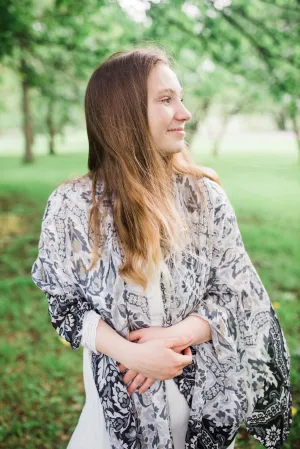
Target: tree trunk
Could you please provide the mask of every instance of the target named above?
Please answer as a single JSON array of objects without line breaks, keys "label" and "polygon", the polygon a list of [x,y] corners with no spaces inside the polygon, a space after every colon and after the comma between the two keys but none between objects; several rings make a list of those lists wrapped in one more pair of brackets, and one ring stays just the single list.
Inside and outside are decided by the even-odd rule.
[{"label": "tree trunk", "polygon": [[287,130],[286,119],[287,119],[286,114],[286,112],[283,107],[279,112],[274,114],[275,122],[278,130],[282,131],[286,131]]},{"label": "tree trunk", "polygon": [[29,85],[26,79],[25,72],[25,62],[22,58],[21,63],[22,89],[22,100],[23,122],[23,133],[25,141],[25,152],[23,160],[24,163],[32,163],[34,160],[32,150],[33,142],[33,138],[32,123],[30,111]]},{"label": "tree trunk", "polygon": [[48,108],[47,120],[48,140],[48,145],[49,155],[55,155],[55,147],[54,149],[55,143],[55,129],[53,119],[53,113],[54,103],[52,99],[51,98],[49,99]]},{"label": "tree trunk", "polygon": [[232,116],[231,114],[225,114],[223,117],[222,123],[220,128],[217,134],[217,136],[214,140],[212,148],[212,155],[215,157],[219,156],[220,146],[224,136],[226,132],[227,127]]},{"label": "tree trunk", "polygon": [[224,114],[221,126],[217,134],[217,136],[213,143],[212,150],[212,155],[215,157],[219,156],[220,146],[226,132],[229,123],[232,117],[236,115],[242,111],[243,107],[243,100],[236,105],[236,106],[231,108],[228,112]]},{"label": "tree trunk", "polygon": [[293,129],[296,140],[298,152],[298,161],[300,165],[300,127],[298,122],[297,121],[296,113],[294,114],[293,114],[291,118],[293,126]]},{"label": "tree trunk", "polygon": [[200,105],[193,114],[192,121],[188,122],[187,129],[187,141],[192,147],[192,142],[194,137],[196,133],[199,129],[199,124],[201,125],[205,119],[208,113],[209,108],[211,104],[211,98],[206,98]]}]

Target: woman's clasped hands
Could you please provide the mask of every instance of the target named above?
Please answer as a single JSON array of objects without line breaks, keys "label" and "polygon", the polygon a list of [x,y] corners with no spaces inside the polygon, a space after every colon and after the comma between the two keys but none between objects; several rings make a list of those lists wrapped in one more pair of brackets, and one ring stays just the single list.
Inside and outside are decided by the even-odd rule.
[{"label": "woman's clasped hands", "polygon": [[184,367],[192,363],[192,354],[189,346],[193,344],[193,336],[188,334],[176,336],[170,336],[170,328],[166,328],[157,326],[153,326],[148,328],[145,328],[130,332],[129,337],[129,341],[139,343],[134,345],[134,349],[129,356],[127,366],[121,363],[118,365],[121,372],[128,369],[123,376],[123,380],[130,396],[138,387],[138,392],[142,394],[157,380],[164,380],[171,379],[181,374]]}]

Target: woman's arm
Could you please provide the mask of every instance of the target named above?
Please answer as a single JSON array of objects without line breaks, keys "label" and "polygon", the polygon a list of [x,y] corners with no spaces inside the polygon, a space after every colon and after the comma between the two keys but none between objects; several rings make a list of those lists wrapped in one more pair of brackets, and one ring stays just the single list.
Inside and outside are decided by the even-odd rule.
[{"label": "woman's arm", "polygon": [[82,343],[82,327],[85,317],[89,316],[90,320],[94,317],[93,320],[97,320],[97,314],[91,301],[86,298],[79,283],[75,276],[75,271],[72,252],[72,240],[66,222],[73,228],[77,227],[76,217],[71,215],[68,207],[67,192],[64,186],[60,186],[52,192],[48,199],[43,216],[42,221],[37,257],[33,264],[31,272],[33,282],[42,290],[46,297],[48,302],[48,309],[52,324],[58,334],[69,343],[74,350],[79,348]]},{"label": "woman's arm", "polygon": [[183,336],[179,336],[160,339],[154,339],[143,344],[138,345],[127,340],[122,337],[103,320],[99,320],[96,332],[96,350],[105,354],[115,360],[117,360],[130,369],[138,372],[142,375],[154,379],[163,380],[170,379],[179,375],[184,367],[192,363],[192,359],[191,355],[183,355],[175,352],[171,349],[179,346],[184,349],[191,345],[192,338],[190,334]]},{"label": "woman's arm", "polygon": [[[138,343],[145,343],[155,339],[174,338],[186,338],[186,336],[190,335],[190,346],[201,344],[211,339],[211,327],[207,321],[198,316],[189,316],[175,325],[168,327],[164,327],[154,326],[133,331],[129,334],[129,341],[138,341]],[[155,381],[153,378],[144,376],[137,370],[130,369],[128,364],[121,362],[120,369],[122,372],[125,368],[129,368],[128,372],[123,377],[124,384],[129,385],[127,388],[129,394],[132,394],[138,387],[140,394],[144,393]],[[190,348],[178,345],[172,347],[173,352],[181,353],[184,349],[184,354],[191,356]]]},{"label": "woman's arm", "polygon": [[193,346],[201,344],[211,340],[211,328],[209,322],[199,316],[187,316],[184,320],[168,328],[168,332],[170,336],[183,336],[189,334],[192,336],[192,341],[191,346]]},{"label": "woman's arm", "polygon": [[[134,331],[130,332],[129,337],[129,341],[137,341],[140,343],[144,343],[153,339],[161,338],[178,337],[183,337],[187,335],[191,335],[191,346],[198,345],[211,340],[211,329],[210,325],[207,320],[203,319],[199,316],[187,316],[184,320],[172,326],[166,327],[152,326],[148,328],[144,328]],[[178,348],[173,348],[174,351]]]}]

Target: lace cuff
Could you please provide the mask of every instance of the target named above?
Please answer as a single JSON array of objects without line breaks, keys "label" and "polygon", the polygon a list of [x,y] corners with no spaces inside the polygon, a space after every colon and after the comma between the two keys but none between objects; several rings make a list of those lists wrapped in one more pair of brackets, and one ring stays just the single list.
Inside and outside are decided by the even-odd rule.
[{"label": "lace cuff", "polygon": [[83,319],[82,334],[82,338],[81,342],[82,346],[83,346],[87,348],[91,351],[96,354],[100,354],[96,349],[96,331],[98,323],[101,318],[99,314],[98,314],[93,310],[89,310],[91,311],[86,312]]}]

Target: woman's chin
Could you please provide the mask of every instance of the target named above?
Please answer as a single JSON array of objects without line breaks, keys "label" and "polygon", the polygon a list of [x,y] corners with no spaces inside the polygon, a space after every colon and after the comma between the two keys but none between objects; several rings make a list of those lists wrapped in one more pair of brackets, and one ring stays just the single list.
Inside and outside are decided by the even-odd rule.
[{"label": "woman's chin", "polygon": [[178,153],[182,151],[183,149],[183,145],[178,145],[176,146],[172,146],[161,149],[161,152],[164,154],[169,154],[169,155]]}]

